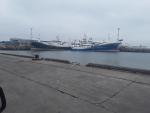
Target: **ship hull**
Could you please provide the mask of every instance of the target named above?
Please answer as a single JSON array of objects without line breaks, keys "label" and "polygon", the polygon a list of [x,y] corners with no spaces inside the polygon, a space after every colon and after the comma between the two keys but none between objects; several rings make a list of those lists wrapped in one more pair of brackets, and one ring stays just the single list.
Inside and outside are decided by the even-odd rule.
[{"label": "ship hull", "polygon": [[117,43],[111,43],[103,44],[99,44],[89,47],[85,48],[79,47],[75,48],[77,47],[71,47],[73,48],[69,47],[62,47],[50,45],[48,45],[38,42],[32,42],[31,46],[32,44],[32,46],[31,50],[44,51],[49,51],[64,50],[79,51],[88,51],[103,52],[117,52],[119,51],[119,47],[120,43],[119,42]]},{"label": "ship hull", "polygon": [[38,42],[33,42],[31,43],[32,47],[31,50],[36,50],[43,51],[47,51],[50,50],[48,51],[53,50],[71,50],[71,47],[62,47],[50,45],[48,45]]},{"label": "ship hull", "polygon": [[72,51],[90,51],[103,52],[118,52],[119,51],[119,47],[120,43],[109,43],[107,44],[95,45],[91,47],[85,48],[72,48]]}]

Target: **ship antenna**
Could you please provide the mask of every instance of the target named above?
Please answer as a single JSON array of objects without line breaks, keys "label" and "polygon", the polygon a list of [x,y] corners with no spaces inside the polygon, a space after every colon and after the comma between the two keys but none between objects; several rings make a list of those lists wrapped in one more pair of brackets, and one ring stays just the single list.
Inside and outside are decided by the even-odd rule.
[{"label": "ship antenna", "polygon": [[40,43],[40,32],[39,34],[39,38],[38,39]]},{"label": "ship antenna", "polygon": [[120,28],[118,28],[118,33],[117,40],[121,39],[120,38]]},{"label": "ship antenna", "polygon": [[110,33],[108,33],[108,42],[110,39]]},{"label": "ship antenna", "polygon": [[84,38],[86,39],[87,38],[87,34],[85,32],[84,34]]},{"label": "ship antenna", "polygon": [[56,38],[57,41],[61,40],[59,39],[59,35],[57,35]]}]

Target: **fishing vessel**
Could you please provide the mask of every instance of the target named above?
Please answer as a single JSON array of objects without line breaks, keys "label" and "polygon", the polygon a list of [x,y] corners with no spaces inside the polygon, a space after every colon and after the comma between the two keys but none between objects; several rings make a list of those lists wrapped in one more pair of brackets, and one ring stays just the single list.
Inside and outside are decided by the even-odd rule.
[{"label": "fishing vessel", "polygon": [[121,44],[121,40],[116,42],[93,42],[90,38],[88,41],[84,38],[83,40],[76,42],[72,43],[72,51],[94,51],[101,52],[106,51],[104,52],[110,51],[111,52],[115,52],[119,51],[119,45]]},{"label": "fishing vessel", "polygon": [[74,41],[72,44],[72,50],[75,51],[94,51],[101,52],[105,51],[103,52],[109,52],[107,51],[112,52],[116,52],[120,51],[119,48],[120,45],[123,40],[124,39],[120,39],[119,34],[120,28],[118,28],[118,32],[117,41],[115,42],[104,42],[106,41],[100,42],[95,42],[91,39],[93,38],[89,38],[89,40],[87,40],[87,38],[86,34],[85,34],[83,39],[78,41]]},{"label": "fishing vessel", "polygon": [[99,41],[97,42],[93,41],[92,38],[89,38],[87,41],[87,37],[86,34],[85,34],[83,39],[78,41],[73,41],[70,45],[68,42],[64,42],[60,41],[58,35],[57,38],[56,36],[57,40],[49,41],[41,41],[33,42],[31,43],[32,47],[31,49],[34,50],[64,50],[81,51],[91,51],[104,52],[102,51],[109,52],[107,51],[115,52],[119,51],[119,47],[121,43],[123,40],[119,38],[119,32],[120,28],[118,28],[118,36],[117,41],[113,42],[104,42],[106,41],[100,42]]},{"label": "fishing vessel", "polygon": [[119,51],[119,47],[121,43],[122,40],[118,40],[117,42],[96,42],[92,41],[91,37],[88,41],[86,38],[82,38],[84,39],[77,41],[73,41],[71,44],[71,46],[69,43],[60,41],[39,41],[41,42],[36,41],[31,43],[32,47],[31,50],[47,50],[45,51],[50,50],[65,50],[80,51],[94,51],[101,52],[105,51],[105,52],[109,51],[111,52],[115,52]]},{"label": "fishing vessel", "polygon": [[31,44],[32,47],[31,50],[70,50],[71,49],[71,45],[70,47],[69,44],[67,42],[57,41],[59,40],[56,40],[52,41],[47,41],[33,42]]}]

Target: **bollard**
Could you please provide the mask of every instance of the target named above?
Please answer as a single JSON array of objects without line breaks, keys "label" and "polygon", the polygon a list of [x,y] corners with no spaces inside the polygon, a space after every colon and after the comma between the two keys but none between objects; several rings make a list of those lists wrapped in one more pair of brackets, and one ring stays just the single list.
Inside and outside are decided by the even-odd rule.
[{"label": "bollard", "polygon": [[35,57],[31,60],[42,60],[40,59],[38,54],[37,54],[33,56]]},{"label": "bollard", "polygon": [[39,55],[36,54],[35,57],[35,59],[39,59]]}]

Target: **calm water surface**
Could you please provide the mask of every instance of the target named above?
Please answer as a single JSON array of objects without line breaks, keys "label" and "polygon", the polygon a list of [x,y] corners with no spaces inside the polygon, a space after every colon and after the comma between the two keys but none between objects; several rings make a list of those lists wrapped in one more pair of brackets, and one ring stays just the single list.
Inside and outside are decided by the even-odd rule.
[{"label": "calm water surface", "polygon": [[129,67],[143,69],[149,69],[150,71],[150,53],[137,53],[119,52],[85,52],[65,51],[40,51],[36,52],[30,51],[0,51],[2,53],[7,53],[23,55],[33,55],[38,54],[41,56],[39,57],[50,58],[61,59],[68,60],[72,62],[77,62],[83,65],[87,64],[88,63],[93,63],[106,64],[110,65],[119,66]]}]

